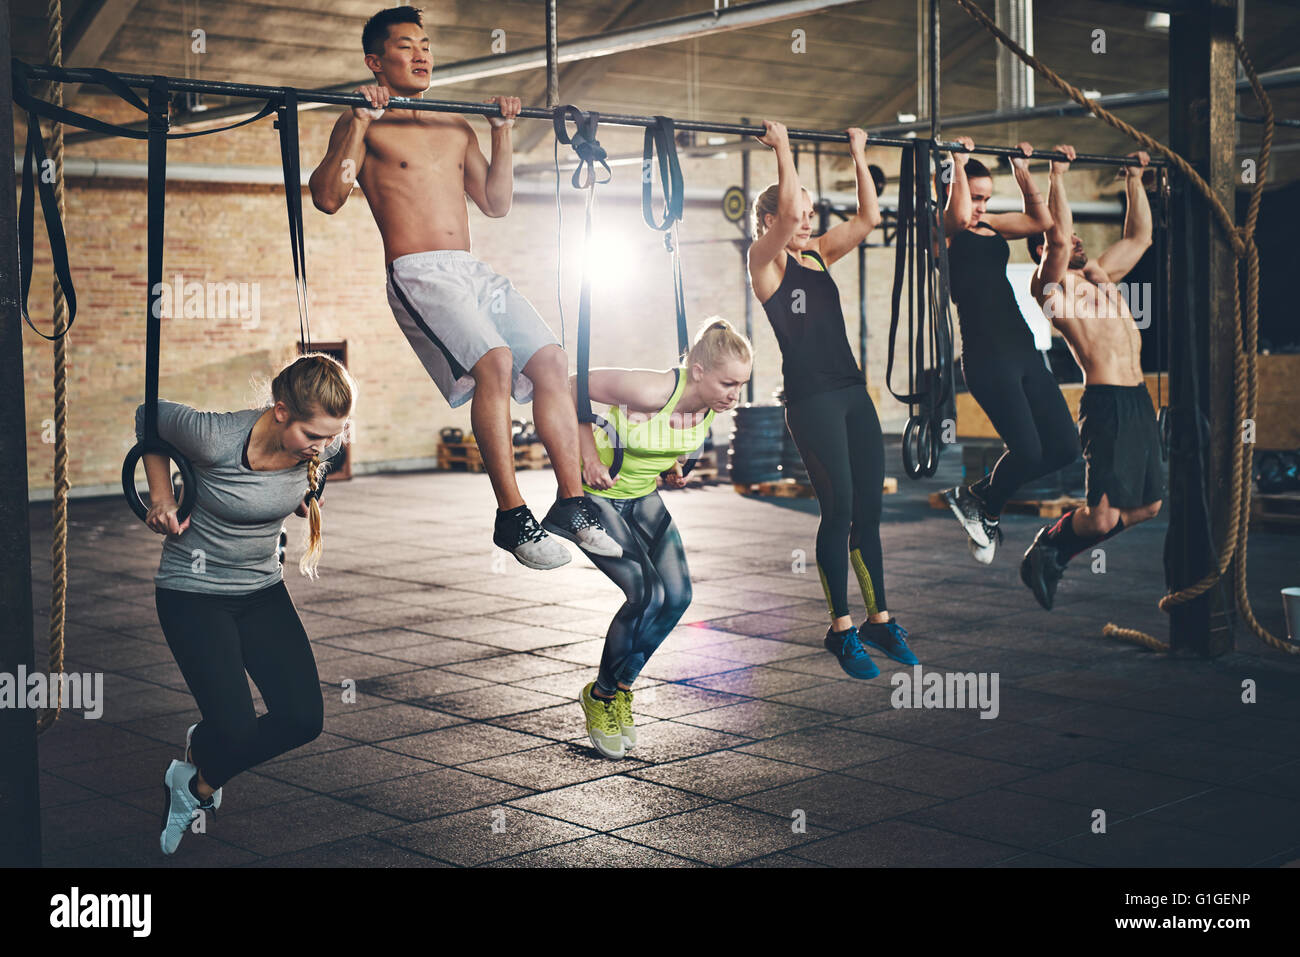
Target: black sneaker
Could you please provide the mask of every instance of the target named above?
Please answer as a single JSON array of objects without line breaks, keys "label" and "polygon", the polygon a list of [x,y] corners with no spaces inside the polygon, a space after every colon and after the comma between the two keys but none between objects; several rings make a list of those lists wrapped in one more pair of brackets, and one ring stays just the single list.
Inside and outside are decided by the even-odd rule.
[{"label": "black sneaker", "polygon": [[942,495],[970,538],[979,548],[987,548],[993,540],[992,531],[998,524],[996,519],[990,522],[984,511],[983,502],[968,488],[959,486],[943,491]]},{"label": "black sneaker", "polygon": [[526,506],[520,506],[510,511],[497,511],[493,540],[496,545],[512,553],[521,564],[533,569],[546,570],[561,566],[571,561],[571,557],[567,550],[547,534]]},{"label": "black sneaker", "polygon": [[1058,550],[1045,538],[1051,526],[1043,526],[1037,534],[1032,544],[1025,554],[1021,566],[1020,573],[1022,581],[1029,588],[1040,605],[1049,612],[1053,607],[1055,591],[1066,567],[1060,560]]},{"label": "black sneaker", "polygon": [[604,557],[617,558],[623,556],[623,549],[604,529],[595,506],[584,497],[556,500],[541,523],[545,529],[576,544],[589,553]]}]

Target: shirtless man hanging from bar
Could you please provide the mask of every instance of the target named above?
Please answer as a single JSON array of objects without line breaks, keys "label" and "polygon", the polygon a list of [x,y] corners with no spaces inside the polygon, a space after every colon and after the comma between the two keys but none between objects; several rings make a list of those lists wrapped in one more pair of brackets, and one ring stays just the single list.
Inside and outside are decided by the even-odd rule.
[{"label": "shirtless man hanging from bar", "polygon": [[[506,216],[513,198],[511,127],[521,108],[518,97],[491,97],[501,116],[490,115],[491,161],[485,160],[472,127],[462,115],[388,107],[390,97],[420,98],[429,87],[433,59],[419,10],[408,6],[382,10],[368,21],[362,33],[364,61],[377,82],[358,88],[374,109],[357,107],[343,113],[333,129],[327,153],[309,180],[315,206],[329,215],[340,210],[356,182],[360,185],[383,238],[387,271],[387,297],[397,322],[430,376],[453,408],[471,400],[471,423],[498,504],[493,540],[529,568],[550,569],[571,561],[569,552],[545,532],[566,538],[594,555],[620,557],[621,547],[607,535],[583,493],[579,462],[577,417],[569,386],[567,357],[543,319],[511,282],[471,255],[466,195],[490,218]],[[550,457],[558,483],[557,500],[539,525],[520,494],[514,475],[510,395],[520,402],[532,401],[537,431]]]},{"label": "shirtless man hanging from bar", "polygon": [[[1118,283],[1138,262],[1152,240],[1152,216],[1141,178],[1149,154],[1133,153],[1142,165],[1119,167],[1126,179],[1127,211],[1122,238],[1093,260],[1072,228],[1072,215],[1065,192],[1065,175],[1070,162],[1052,161],[1047,205],[1055,223],[1047,233],[1027,237],[1030,255],[1039,265],[1030,287],[1046,316],[1062,334],[1084,375],[1085,388],[1079,406],[1079,433],[1086,470],[1086,506],[1068,511],[1055,524],[1042,527],[1022,560],[1021,578],[1044,608],[1050,610],[1067,561],[1131,526],[1158,515],[1166,485],[1159,427],[1140,364],[1141,334]],[[1074,148],[1063,144],[1054,149],[1074,159]]]}]

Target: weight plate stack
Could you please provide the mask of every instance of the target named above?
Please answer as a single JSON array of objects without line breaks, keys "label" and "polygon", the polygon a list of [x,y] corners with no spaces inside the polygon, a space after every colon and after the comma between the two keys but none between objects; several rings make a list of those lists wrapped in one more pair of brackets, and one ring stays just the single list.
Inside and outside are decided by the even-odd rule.
[{"label": "weight plate stack", "polygon": [[783,405],[747,405],[736,408],[728,458],[730,475],[735,484],[749,484],[778,480],[783,476],[782,467],[786,429]]}]

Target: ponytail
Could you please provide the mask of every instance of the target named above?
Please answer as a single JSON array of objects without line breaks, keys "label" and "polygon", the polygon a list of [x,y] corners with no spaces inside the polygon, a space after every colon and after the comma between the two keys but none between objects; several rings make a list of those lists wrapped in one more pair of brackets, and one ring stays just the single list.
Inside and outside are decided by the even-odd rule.
[{"label": "ponytail", "polygon": [[[294,420],[307,420],[321,413],[336,418],[349,419],[353,411],[355,383],[340,363],[324,353],[310,353],[300,357],[280,371],[271,384],[273,400],[284,403]],[[304,550],[299,562],[300,573],[309,578],[317,577],[316,569],[323,550],[322,523],[319,496],[324,466],[318,456],[308,462],[308,492],[306,498],[308,513],[308,526],[304,540]]]},{"label": "ponytail", "polygon": [[684,357],[684,361],[688,368],[697,363],[706,369],[712,369],[727,358],[733,358],[748,363],[753,361],[753,347],[745,336],[737,332],[727,320],[716,316],[710,318],[697,332],[690,348]]}]

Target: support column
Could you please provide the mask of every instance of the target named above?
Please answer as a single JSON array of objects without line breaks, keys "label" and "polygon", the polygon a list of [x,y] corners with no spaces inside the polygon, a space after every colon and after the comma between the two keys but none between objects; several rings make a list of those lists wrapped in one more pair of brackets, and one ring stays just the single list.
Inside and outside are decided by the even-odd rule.
[{"label": "support column", "polygon": [[[1174,590],[1194,583],[1213,567],[1230,526],[1231,443],[1242,441],[1242,424],[1235,421],[1233,390],[1233,286],[1238,276],[1231,246],[1203,199],[1189,184],[1177,180],[1171,206],[1170,402],[1171,408],[1169,527],[1165,545],[1166,584]],[[1170,146],[1189,160],[1229,210],[1235,210],[1235,190],[1240,178],[1235,156],[1236,57],[1233,36],[1237,19],[1236,0],[1203,0],[1197,9],[1172,13],[1169,46],[1170,102]],[[1234,648],[1228,618],[1232,614],[1231,566],[1222,581],[1199,598],[1174,608],[1170,617],[1170,643],[1172,652],[1216,657]]]},{"label": "support column", "polygon": [[[8,238],[16,236],[16,188],[13,165],[6,159],[0,172],[0,234],[7,238],[0,245],[0,623],[0,673],[15,681],[20,668],[30,673],[34,670],[33,617],[23,358],[23,323],[19,312],[20,293],[17,248]],[[37,710],[21,707],[0,707],[0,866],[40,866],[41,844],[36,728]],[[11,157],[14,151],[10,36],[11,10],[9,0],[0,0],[0,145],[0,156]]]}]

